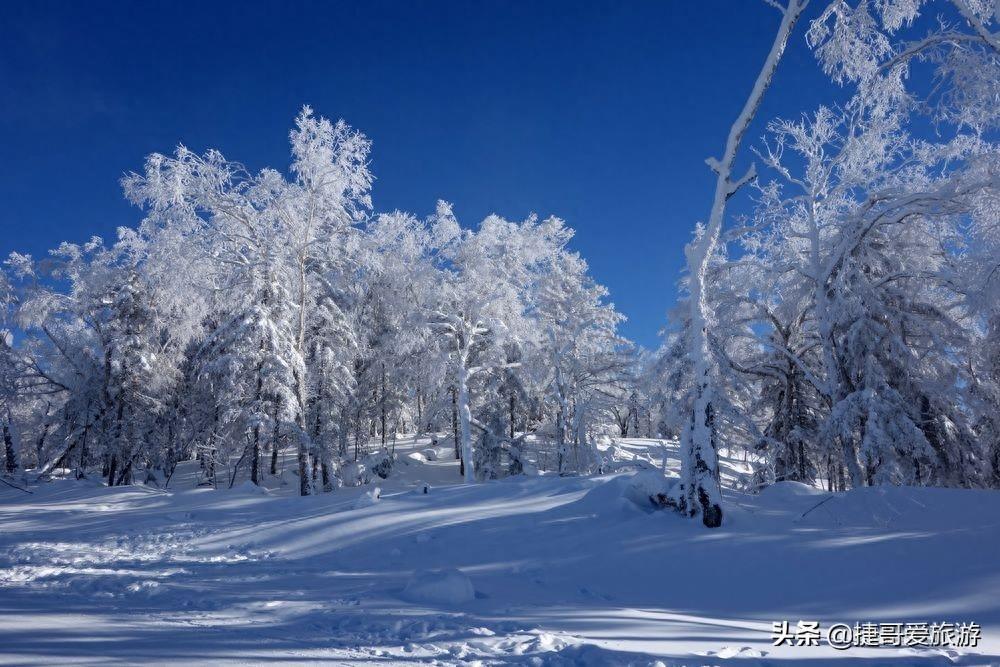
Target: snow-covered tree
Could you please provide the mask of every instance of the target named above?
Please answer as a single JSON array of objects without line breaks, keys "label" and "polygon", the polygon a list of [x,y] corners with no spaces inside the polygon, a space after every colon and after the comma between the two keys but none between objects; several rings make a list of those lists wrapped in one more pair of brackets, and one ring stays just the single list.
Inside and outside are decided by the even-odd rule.
[{"label": "snow-covered tree", "polygon": [[723,513],[719,479],[715,416],[716,388],[713,381],[715,363],[709,340],[712,315],[707,293],[708,270],[720,240],[728,200],[756,174],[752,167],[743,177],[734,177],[735,165],[744,136],[758,110],[784,52],[790,36],[807,3],[800,0],[788,0],[786,5],[774,4],[781,12],[781,19],[770,50],[747,99],[729,131],[721,158],[710,158],[707,162],[716,175],[716,183],[711,210],[705,225],[699,225],[695,238],[686,248],[688,301],[690,310],[689,338],[694,377],[692,412],[689,423],[682,432],[682,473],[677,501],[682,511],[691,515],[700,514],[706,527],[721,526]]},{"label": "snow-covered tree", "polygon": [[[624,354],[625,341],[617,335],[617,326],[623,318],[606,299],[608,291],[589,277],[587,263],[578,255],[561,248],[543,267],[535,284],[532,299],[532,314],[542,332],[540,345],[550,370],[549,386],[555,405],[555,437],[557,450],[557,470],[562,473],[572,451],[577,469],[590,469],[598,467],[588,436],[592,421],[604,418],[613,401],[615,390],[625,383],[625,373],[630,359]],[[581,462],[581,449],[585,455]]]}]

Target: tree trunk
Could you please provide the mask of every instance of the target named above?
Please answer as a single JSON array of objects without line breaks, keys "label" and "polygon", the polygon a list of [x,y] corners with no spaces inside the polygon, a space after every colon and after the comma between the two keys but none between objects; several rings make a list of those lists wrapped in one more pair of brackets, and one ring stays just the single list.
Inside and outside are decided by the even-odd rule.
[{"label": "tree trunk", "polygon": [[3,422],[2,427],[5,455],[5,470],[9,475],[13,475],[19,468],[19,463],[13,437],[10,426],[9,418]]},{"label": "tree trunk", "polygon": [[[299,430],[296,435],[298,468],[300,483],[300,496],[311,495],[311,486],[308,474],[308,447],[307,442],[308,436],[305,423],[306,393],[305,379],[304,374],[294,373],[296,392],[297,408],[296,421]],[[307,282],[306,278],[307,248],[311,237],[313,210],[310,211],[306,229],[306,242],[299,254],[298,262],[299,276],[298,323],[296,341],[296,350],[299,355],[303,355],[305,348],[305,319],[307,308]]]},{"label": "tree trunk", "polygon": [[259,486],[261,481],[260,476],[261,451],[260,446],[260,440],[259,425],[255,425],[253,431],[253,437],[251,463],[251,482]]},{"label": "tree trunk", "polygon": [[424,424],[423,426],[422,407],[422,396],[418,385],[416,392],[417,416],[417,420],[415,426],[415,435],[419,437],[423,432]]},{"label": "tree trunk", "polygon": [[386,434],[387,425],[386,404],[386,372],[385,365],[383,362],[381,365],[382,372],[381,373],[380,407],[381,437],[381,446],[383,450],[386,448],[387,439]]},{"label": "tree trunk", "polygon": [[555,375],[555,384],[558,402],[558,408],[556,418],[557,456],[557,470],[559,474],[563,474],[566,455],[566,421],[569,411],[565,388],[559,363],[559,359],[554,359]]},{"label": "tree trunk", "polygon": [[707,277],[720,237],[727,201],[754,173],[752,169],[743,180],[731,180],[734,165],[741,142],[759,107],[785,49],[789,37],[804,7],[800,0],[789,0],[769,54],[739,115],[731,127],[721,161],[713,159],[708,162],[717,175],[713,203],[707,224],[685,250],[688,265],[691,350],[694,375],[694,403],[683,454],[681,480],[684,508],[691,516],[700,512],[705,527],[717,527],[721,525],[723,514],[721,492],[718,481],[718,453],[716,449],[714,417],[715,404],[712,353],[710,349],[708,328],[712,315],[708,299]]},{"label": "tree trunk", "polygon": [[308,452],[300,434],[297,450],[297,458],[300,483],[300,495],[305,496],[310,495],[311,489],[308,466]]},{"label": "tree trunk", "polygon": [[323,456],[320,463],[322,488],[323,492],[330,492],[334,489],[331,472],[331,465],[326,456]]},{"label": "tree trunk", "polygon": [[[297,459],[300,484],[300,495],[305,496],[310,495],[312,491],[309,474],[309,448],[307,445],[308,433],[307,435],[304,413],[304,405],[300,402],[297,412],[295,416],[297,428],[296,438],[297,444]],[[297,383],[301,386],[301,381]]]},{"label": "tree trunk", "polygon": [[514,392],[512,390],[509,401],[509,417],[510,427],[509,431],[510,439],[513,441],[515,437],[515,404],[516,400]]},{"label": "tree trunk", "polygon": [[[261,481],[260,476],[260,461],[261,457],[260,446],[260,428],[259,423],[254,425],[253,430],[253,436],[251,462],[251,473],[250,477],[252,483],[259,486]],[[262,395],[263,380],[262,375],[262,367],[258,365],[255,399],[259,405]],[[264,344],[262,340],[260,348],[263,352]]]},{"label": "tree trunk", "polygon": [[565,434],[564,413],[562,407],[557,409],[556,418],[557,453],[557,471],[560,476],[563,472],[565,453]]},{"label": "tree trunk", "polygon": [[[42,464],[43,452],[45,442],[50,429],[50,422],[46,420],[44,427],[36,443],[36,461],[39,466]],[[46,418],[48,415],[48,409],[46,412]]]},{"label": "tree trunk", "polygon": [[123,418],[124,404],[119,397],[116,411],[115,426],[113,443],[114,450],[111,457],[110,470],[108,478],[108,486],[114,486],[116,483],[116,476],[118,465],[118,454],[123,451],[122,445],[123,437]]},{"label": "tree trunk", "polygon": [[471,410],[469,401],[468,380],[468,372],[463,363],[459,366],[457,374],[457,401],[459,428],[463,466],[463,478],[466,483],[475,483],[474,462],[471,435]]},{"label": "tree trunk", "polygon": [[340,417],[340,424],[337,431],[338,447],[338,457],[343,458],[347,455],[349,445],[348,441],[349,435],[349,411],[346,406],[341,408]]},{"label": "tree trunk", "polygon": [[114,486],[118,466],[117,457],[114,453],[111,456],[108,472],[108,477],[107,486]]},{"label": "tree trunk", "polygon": [[359,461],[361,444],[360,440],[362,427],[361,414],[362,410],[360,404],[359,405],[355,415],[355,419],[354,438],[355,442],[354,453],[354,460],[355,462]]},{"label": "tree trunk", "polygon": [[462,459],[458,430],[457,391],[455,387],[451,387],[452,401],[452,418],[453,438],[456,460],[459,460],[460,475],[464,476],[464,463]]},{"label": "tree trunk", "polygon": [[86,476],[85,473],[88,453],[87,448],[88,433],[90,427],[88,423],[84,428],[82,436],[80,453],[78,467],[76,474],[76,479],[82,479]]}]

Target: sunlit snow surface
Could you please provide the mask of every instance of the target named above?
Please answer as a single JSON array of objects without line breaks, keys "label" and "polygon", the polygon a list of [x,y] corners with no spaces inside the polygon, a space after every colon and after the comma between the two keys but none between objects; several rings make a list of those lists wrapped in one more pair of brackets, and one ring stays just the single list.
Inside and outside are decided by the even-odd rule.
[{"label": "sunlit snow surface", "polygon": [[[231,490],[195,489],[196,464],[185,464],[166,492],[146,487],[108,489],[93,482],[58,481],[32,486],[33,495],[0,488],[0,664],[319,664],[734,665],[859,663],[885,665],[1000,663],[1000,492],[903,488],[867,489],[836,496],[801,485],[781,484],[753,497],[731,489],[744,470],[739,461],[724,461],[728,513],[723,528],[713,531],[669,513],[645,511],[627,499],[631,470],[595,478],[542,476],[463,486],[446,447],[428,455],[426,442],[403,441],[395,477],[380,482],[380,499],[366,487],[306,498],[296,498],[294,477],[265,491],[239,483]],[[771,645],[772,620],[837,622],[975,621],[983,625],[984,638],[976,649],[878,649],[841,651]],[[625,440],[614,449],[615,460],[660,467],[664,449],[658,441]],[[668,467],[676,472],[675,446],[668,443]]]}]

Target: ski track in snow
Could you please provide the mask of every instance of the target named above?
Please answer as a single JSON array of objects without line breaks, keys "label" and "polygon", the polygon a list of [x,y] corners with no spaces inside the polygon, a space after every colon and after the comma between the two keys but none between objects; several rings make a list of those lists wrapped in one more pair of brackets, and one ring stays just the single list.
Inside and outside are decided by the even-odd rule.
[{"label": "ski track in snow", "polygon": [[[140,486],[109,489],[95,483],[62,480],[36,487],[34,496],[0,488],[0,664],[175,664],[790,665],[794,664],[951,665],[1000,664],[1000,496],[998,492],[936,489],[866,489],[838,495],[817,507],[829,494],[797,484],[780,484],[752,497],[731,490],[744,470],[739,461],[723,460],[729,513],[722,528],[712,531],[672,514],[646,511],[627,499],[629,471],[595,478],[522,478],[460,486],[454,460],[419,455],[426,443],[401,442],[399,466],[373,501],[369,486],[306,498],[295,497],[293,477],[265,491],[239,484],[233,490],[194,489],[195,469],[187,463],[167,492]],[[867,649],[841,653],[829,648],[772,647],[772,620],[838,622],[973,621],[983,624],[984,639],[976,649]],[[659,469],[664,449],[659,441],[627,440],[614,446],[615,460]],[[675,445],[669,445],[668,469],[676,471]]]}]

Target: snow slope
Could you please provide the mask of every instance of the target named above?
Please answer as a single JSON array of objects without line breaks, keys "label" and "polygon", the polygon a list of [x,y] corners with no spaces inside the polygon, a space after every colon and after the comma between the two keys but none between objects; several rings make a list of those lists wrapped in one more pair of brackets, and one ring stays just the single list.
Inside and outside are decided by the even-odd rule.
[{"label": "snow slope", "polygon": [[[591,478],[526,477],[464,487],[446,448],[428,457],[425,442],[403,443],[397,475],[377,485],[299,499],[293,482],[264,490],[238,483],[230,490],[196,488],[194,470],[181,471],[168,492],[143,486],[109,489],[92,482],[59,481],[32,487],[34,495],[0,488],[0,664],[432,664],[643,665],[819,665],[843,661],[881,665],[1000,664],[1000,492],[903,488],[865,489],[834,496],[799,484],[783,483],[752,497],[727,489],[727,518],[714,532],[669,513],[647,511],[628,499],[632,471]],[[772,620],[835,622],[974,621],[984,626],[984,639],[975,650],[791,648],[771,646]],[[659,463],[664,452],[660,442],[632,440],[617,444],[616,459]],[[725,480],[737,479],[743,471],[738,461],[724,460]],[[676,469],[673,445],[668,445],[668,467]]]}]

